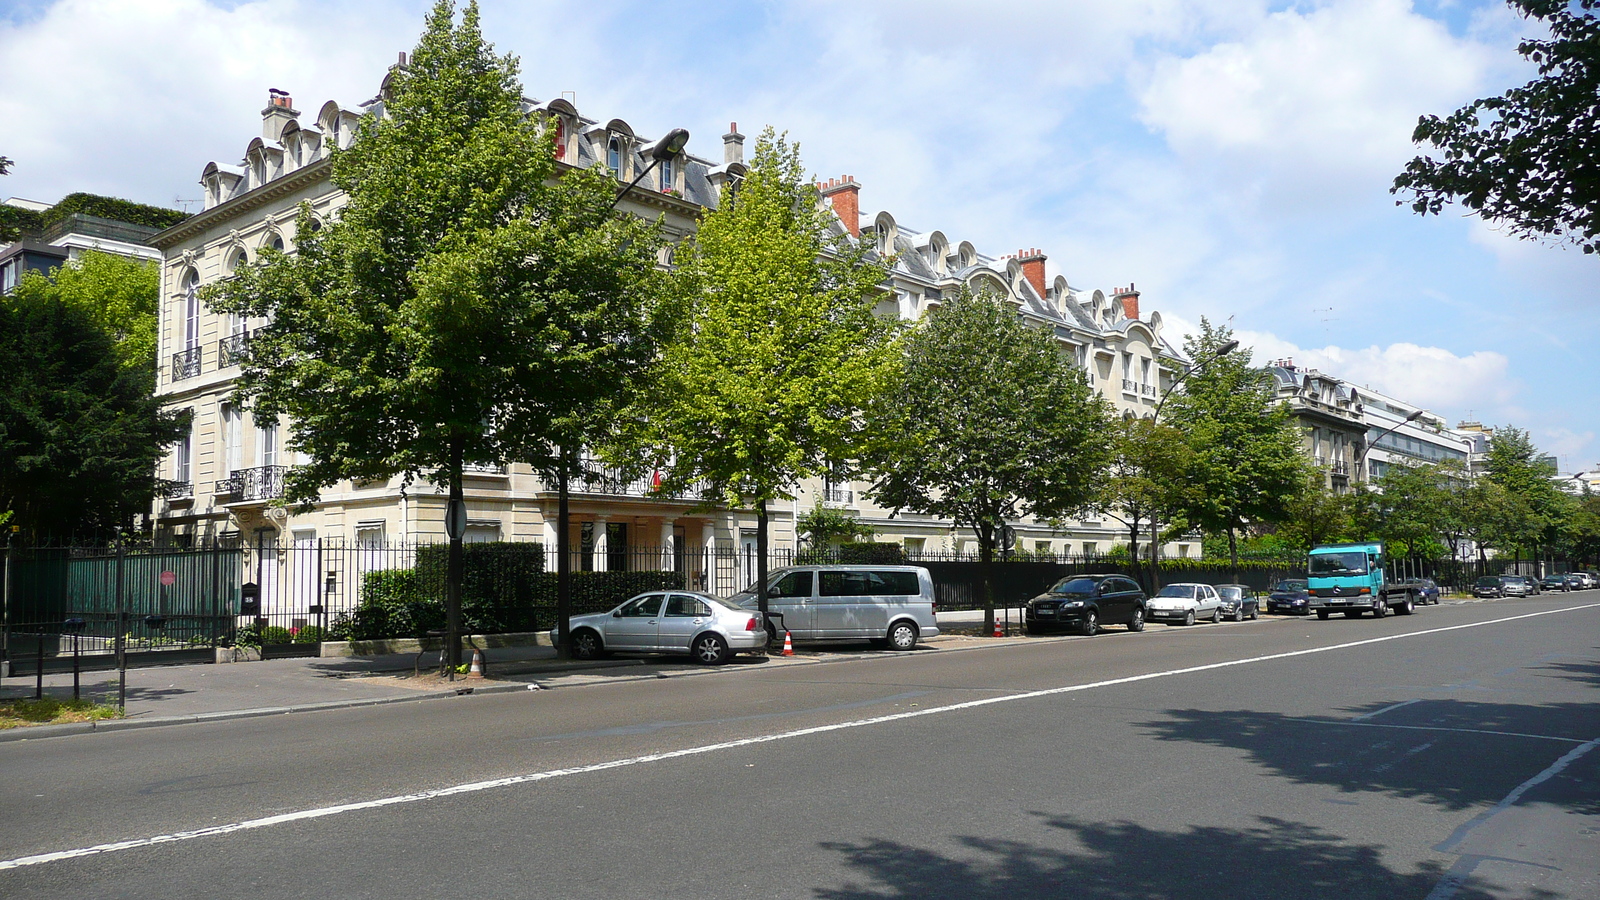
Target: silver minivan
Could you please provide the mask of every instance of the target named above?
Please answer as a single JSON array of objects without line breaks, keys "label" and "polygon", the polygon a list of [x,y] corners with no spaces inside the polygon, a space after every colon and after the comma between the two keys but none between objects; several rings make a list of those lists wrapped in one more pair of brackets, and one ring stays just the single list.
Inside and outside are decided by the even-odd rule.
[{"label": "silver minivan", "polygon": [[[938,636],[932,580],[929,571],[923,567],[891,565],[815,565],[784,568],[769,574],[769,636],[780,643],[784,628],[798,641],[868,640],[876,646],[910,651],[919,639]],[[729,599],[746,609],[758,609],[757,591],[751,588]]]}]

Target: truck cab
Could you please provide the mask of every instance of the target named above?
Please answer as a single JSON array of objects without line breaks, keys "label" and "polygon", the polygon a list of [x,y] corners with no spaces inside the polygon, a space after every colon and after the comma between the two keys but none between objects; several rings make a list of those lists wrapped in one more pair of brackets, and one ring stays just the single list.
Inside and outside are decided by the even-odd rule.
[{"label": "truck cab", "polygon": [[1376,618],[1383,618],[1392,607],[1397,614],[1408,615],[1415,609],[1416,598],[1408,585],[1387,583],[1384,574],[1383,544],[1377,541],[1353,543],[1317,545],[1308,554],[1308,608],[1324,621],[1334,612],[1342,612],[1347,618],[1355,618],[1368,611]]}]

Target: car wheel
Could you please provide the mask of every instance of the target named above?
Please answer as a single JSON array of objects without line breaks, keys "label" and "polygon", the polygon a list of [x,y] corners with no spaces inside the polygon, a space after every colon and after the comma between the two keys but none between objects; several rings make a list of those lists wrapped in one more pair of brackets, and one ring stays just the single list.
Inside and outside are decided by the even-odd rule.
[{"label": "car wheel", "polygon": [[908,651],[913,649],[917,643],[918,635],[917,627],[909,622],[902,621],[891,624],[887,637],[890,648],[897,651]]},{"label": "car wheel", "polygon": [[1325,621],[1329,619],[1331,614],[1329,610],[1317,610],[1316,614],[1319,620]]},{"label": "car wheel", "polygon": [[1183,624],[1186,626],[1191,626],[1195,624],[1197,620],[1195,610],[1191,609],[1187,611]]},{"label": "car wheel", "polygon": [[1143,609],[1136,609],[1133,614],[1132,618],[1128,624],[1128,630],[1131,632],[1142,632],[1145,626],[1144,613]]},{"label": "car wheel", "polygon": [[1245,618],[1243,603],[1234,611],[1232,618],[1233,622],[1242,622]]},{"label": "car wheel", "polygon": [[1255,607],[1257,608],[1253,608],[1249,616],[1249,619],[1254,620],[1258,619],[1260,614],[1259,607]]},{"label": "car wheel", "polygon": [[1093,610],[1088,610],[1080,629],[1082,635],[1091,637],[1095,635],[1099,632],[1097,613]]},{"label": "car wheel", "polygon": [[581,660],[590,660],[598,658],[604,654],[603,644],[598,633],[590,629],[578,629],[570,635],[573,658]]},{"label": "car wheel", "polygon": [[1212,614],[1211,620],[1212,624],[1220,624],[1223,618],[1221,606],[1215,608]]},{"label": "car wheel", "polygon": [[1372,609],[1372,616],[1377,619],[1382,619],[1387,615],[1388,611],[1387,605],[1384,600],[1379,599],[1374,605]]},{"label": "car wheel", "polygon": [[716,665],[725,662],[730,654],[727,643],[717,634],[708,632],[697,637],[692,646],[692,655],[696,662],[707,665]]}]

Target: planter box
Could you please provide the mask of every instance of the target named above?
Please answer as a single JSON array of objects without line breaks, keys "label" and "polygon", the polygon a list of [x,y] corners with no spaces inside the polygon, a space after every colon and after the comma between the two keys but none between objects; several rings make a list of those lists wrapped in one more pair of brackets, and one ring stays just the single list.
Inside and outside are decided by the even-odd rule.
[{"label": "planter box", "polygon": [[[128,669],[214,662],[215,651],[210,647],[166,650],[128,651],[126,655]],[[83,654],[79,659],[79,672],[115,670],[118,666],[114,654]],[[33,676],[37,671],[37,657],[33,655],[20,655],[8,661],[7,677]],[[45,674],[73,672],[73,656],[68,654],[60,656],[45,656],[42,667]]]},{"label": "planter box", "polygon": [[[326,641],[321,644],[321,657],[341,657],[370,656],[407,653],[415,654],[428,650],[434,650],[440,641],[420,641],[414,638],[396,638],[384,640],[358,641]],[[553,646],[548,632],[537,632],[464,636],[462,647],[470,651],[468,640],[480,648],[497,648],[527,646]]]},{"label": "planter box", "polygon": [[283,643],[281,644],[263,644],[260,649],[260,658],[264,660],[269,659],[298,658],[316,658],[321,656],[321,645],[317,643]]}]

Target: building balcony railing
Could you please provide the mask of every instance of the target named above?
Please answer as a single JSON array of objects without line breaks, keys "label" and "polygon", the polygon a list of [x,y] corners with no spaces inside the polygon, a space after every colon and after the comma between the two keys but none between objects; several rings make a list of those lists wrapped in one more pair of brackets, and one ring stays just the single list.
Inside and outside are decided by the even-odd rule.
[{"label": "building balcony railing", "polygon": [[215,482],[214,493],[221,503],[232,503],[262,501],[283,497],[287,466],[262,466],[236,471],[227,478]]},{"label": "building balcony railing", "polygon": [[169,500],[178,500],[193,497],[193,483],[187,480],[165,482],[158,489],[158,495]]},{"label": "building balcony railing", "polygon": [[234,365],[242,360],[242,353],[251,336],[248,329],[218,340],[218,367],[225,367]]},{"label": "building balcony railing", "polygon": [[681,494],[664,493],[661,489],[661,476],[659,472],[639,478],[628,478],[622,470],[604,465],[602,461],[586,455],[580,460],[587,474],[570,482],[570,489],[579,492],[621,496],[663,499],[699,499],[708,485],[704,482],[697,482],[691,485],[687,491]]},{"label": "building balcony railing", "polygon": [[1141,394],[1145,396],[1154,397],[1156,394],[1156,389],[1154,385],[1148,384],[1141,384],[1140,389]]},{"label": "building balcony railing", "polygon": [[1130,379],[1123,378],[1122,381],[1122,391],[1135,394],[1139,393],[1139,387],[1138,383]]},{"label": "building balcony railing", "polygon": [[823,489],[822,496],[824,504],[832,506],[851,506],[854,501],[853,491],[829,486]]},{"label": "building balcony railing", "polygon": [[500,464],[467,463],[462,466],[465,473],[476,474],[503,475],[508,474],[508,469],[506,465]]},{"label": "building balcony railing", "polygon": [[1349,463],[1343,459],[1336,459],[1332,461],[1331,470],[1332,474],[1344,476],[1349,474]]},{"label": "building balcony railing", "polygon": [[198,346],[187,350],[174,353],[171,360],[171,380],[177,381],[201,375],[202,361],[202,348]]}]

